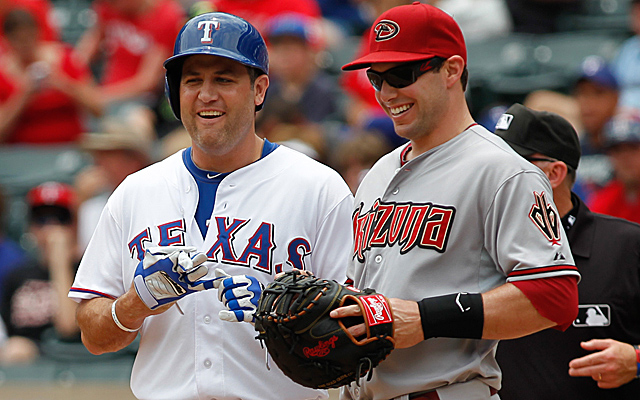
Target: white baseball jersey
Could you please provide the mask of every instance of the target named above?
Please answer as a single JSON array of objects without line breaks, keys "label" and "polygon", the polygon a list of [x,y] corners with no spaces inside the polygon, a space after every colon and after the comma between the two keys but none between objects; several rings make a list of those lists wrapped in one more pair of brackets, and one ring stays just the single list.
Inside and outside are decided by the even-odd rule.
[{"label": "white baseball jersey", "polygon": [[[350,218],[353,210],[353,197],[346,184],[335,171],[291,149],[281,146],[267,156],[228,175],[219,184],[207,234],[204,240],[194,218],[198,197],[196,182],[183,163],[181,152],[130,176],[118,187],[109,200],[82,260],[69,296],[77,300],[103,296],[116,299],[131,287],[136,266],[143,256],[144,248],[162,245],[192,245],[207,255],[211,264],[209,278],[213,278],[213,270],[218,266],[231,275],[251,274],[267,285],[279,271],[300,268],[311,271],[317,276],[344,282],[352,239]],[[141,331],[141,342],[132,372],[131,385],[134,395],[140,399],[245,399],[249,400],[318,399],[327,398],[327,392],[303,387],[289,380],[272,361],[268,371],[265,364],[265,352],[255,338],[257,334],[251,324],[220,321],[217,313],[225,307],[217,298],[217,289],[187,295],[178,302],[184,316],[174,306],[162,314],[146,318]]]},{"label": "white baseball jersey", "polygon": [[[355,197],[353,261],[347,272],[357,288],[371,287],[386,296],[418,301],[423,298],[459,292],[485,292],[511,281],[578,274],[552,198],[552,188],[543,172],[519,156],[501,139],[479,125],[474,125],[453,139],[407,162],[402,161],[409,145],[399,148],[379,160],[363,180]],[[454,383],[478,379],[485,383],[486,397],[482,397],[476,389],[475,397],[466,397],[459,393],[454,396],[457,400],[489,398],[489,387],[500,388],[500,371],[494,357],[497,342],[488,340],[433,338],[407,349],[397,349],[375,369],[371,382],[361,380],[361,388],[352,387],[351,397],[361,399],[388,399],[405,394],[429,390]]]}]

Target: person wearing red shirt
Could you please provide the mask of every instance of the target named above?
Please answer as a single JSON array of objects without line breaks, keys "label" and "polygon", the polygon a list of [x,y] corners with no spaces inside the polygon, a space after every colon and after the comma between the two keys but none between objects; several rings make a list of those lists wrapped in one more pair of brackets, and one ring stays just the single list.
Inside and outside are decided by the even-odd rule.
[{"label": "person wearing red shirt", "polygon": [[281,0],[277,1],[265,0],[209,0],[212,6],[214,11],[224,12],[236,15],[248,21],[258,29],[264,35],[270,19],[279,15],[293,13],[304,15],[308,17],[319,19],[321,18],[321,10],[316,0]]},{"label": "person wearing red shirt", "polygon": [[92,7],[97,16],[97,23],[83,35],[76,46],[77,53],[87,64],[103,56],[103,70],[100,82],[100,97],[107,106],[107,113],[112,115],[128,105],[143,105],[149,107],[154,106],[163,93],[164,73],[162,62],[172,54],[173,42],[185,19],[185,14],[180,4],[173,0],[97,0]]},{"label": "person wearing red shirt", "polygon": [[605,145],[609,157],[613,166],[615,178],[605,187],[594,193],[590,206],[592,211],[617,217],[640,223],[640,111],[635,110],[631,111],[625,111],[617,115],[605,125],[604,136]]},{"label": "person wearing red shirt", "polygon": [[83,119],[83,111],[88,110],[99,116],[102,110],[95,94],[95,89],[88,68],[73,57],[71,47],[59,42],[47,42],[39,39],[37,20],[26,10],[17,9],[7,13],[3,27],[6,43],[6,50],[0,57],[0,113],[3,117],[0,121],[0,143],[52,144],[69,143],[75,142],[84,130]]}]

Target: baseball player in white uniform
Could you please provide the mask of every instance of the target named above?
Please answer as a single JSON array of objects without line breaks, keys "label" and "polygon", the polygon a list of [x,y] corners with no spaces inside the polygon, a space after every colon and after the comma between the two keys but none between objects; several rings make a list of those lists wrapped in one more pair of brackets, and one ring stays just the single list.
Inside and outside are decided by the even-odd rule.
[{"label": "baseball player in white uniform", "polygon": [[[565,329],[577,315],[577,282],[579,277],[544,173],[518,156],[507,144],[473,121],[464,96],[467,77],[465,42],[457,23],[447,14],[432,6],[416,2],[388,10],[377,19],[369,39],[369,53],[342,68],[346,70],[366,68],[378,101],[394,123],[397,134],[411,141],[380,159],[363,180],[355,196],[354,245],[348,276],[358,288],[372,287],[389,298],[394,318],[395,351],[375,369],[371,380],[342,389],[342,399],[440,399],[445,400],[496,399],[502,375],[494,357],[497,340],[523,336],[550,327]],[[332,311],[333,318],[359,315],[359,307],[349,306]],[[351,328],[353,335],[359,335],[363,326]]]},{"label": "baseball player in white uniform", "polygon": [[238,287],[270,282],[277,273],[295,268],[344,282],[352,235],[350,218],[354,200],[346,184],[335,171],[291,149],[264,141],[255,134],[255,113],[262,105],[268,85],[268,57],[263,39],[251,24],[228,13],[207,13],[189,20],[178,36],[173,56],[165,62],[168,98],[176,116],[181,119],[192,138],[192,146],[128,177],[110,197],[82,260],[69,296],[80,302],[77,317],[85,346],[94,354],[116,351],[130,344],[140,332],[141,339],[131,378],[131,389],[138,399],[273,399],[327,399],[327,392],[298,386],[274,366],[267,371],[264,354],[251,324],[228,324],[217,317],[226,310],[215,288],[226,274],[243,277],[232,282]]}]

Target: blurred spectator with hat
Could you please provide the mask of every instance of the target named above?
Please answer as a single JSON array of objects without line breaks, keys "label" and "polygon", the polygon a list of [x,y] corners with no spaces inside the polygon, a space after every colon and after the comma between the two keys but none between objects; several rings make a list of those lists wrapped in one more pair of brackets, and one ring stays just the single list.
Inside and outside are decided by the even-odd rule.
[{"label": "blurred spectator with hat", "polygon": [[268,93],[270,100],[259,115],[263,126],[279,110],[288,110],[291,119],[307,122],[319,123],[329,118],[335,118],[338,111],[337,99],[338,93],[333,81],[329,76],[320,69],[317,60],[319,47],[313,41],[309,18],[303,15],[291,13],[276,17],[269,21],[266,33],[270,58],[271,82]]},{"label": "blurred spectator with hat", "polygon": [[[323,160],[325,138],[322,123],[329,120],[341,120],[338,103],[339,93],[334,80],[319,67],[318,58],[320,48],[312,33],[313,21],[303,14],[289,13],[273,17],[265,27],[270,60],[270,84],[268,94],[269,100],[258,115],[257,126],[258,134],[273,142],[283,142],[293,139],[304,142],[312,147],[318,154],[317,159]],[[300,133],[292,136],[296,131]]]},{"label": "blurred spectator with hat", "polygon": [[640,222],[640,111],[627,109],[614,116],[604,127],[604,145],[613,167],[614,177],[606,186],[594,193],[590,206],[593,211],[622,218],[636,222]]},{"label": "blurred spectator with hat", "polygon": [[613,171],[610,163],[605,153],[603,129],[605,125],[615,114],[618,106],[619,90],[619,85],[608,63],[602,58],[598,56],[589,56],[582,62],[579,76],[573,88],[573,96],[577,103],[582,130],[580,137],[582,153],[581,165],[577,173],[577,179],[574,191],[584,200],[588,203],[593,192],[603,187],[611,179]]},{"label": "blurred spectator with hat", "polygon": [[37,358],[40,352],[39,348],[44,334],[52,329],[57,337],[70,340],[79,338],[75,317],[76,304],[66,297],[78,264],[76,244],[76,228],[75,219],[76,199],[74,189],[69,185],[57,182],[46,182],[30,190],[26,198],[29,208],[28,236],[34,243],[33,260],[11,271],[5,278],[0,313],[7,330],[8,338],[0,349],[0,363],[9,364],[30,362]]},{"label": "blurred spectator with hat", "polygon": [[503,373],[502,388],[499,393],[501,400],[562,400],[567,399],[596,400],[613,399],[618,400],[637,399],[640,392],[640,380],[635,379],[640,375],[640,350],[633,349],[640,341],[640,280],[638,274],[640,239],[640,225],[622,219],[596,214],[572,191],[576,170],[581,162],[581,149],[576,131],[569,122],[557,114],[532,110],[516,103],[504,113],[512,118],[511,126],[496,128],[496,134],[501,137],[520,155],[538,167],[547,175],[553,190],[553,197],[569,242],[574,260],[582,277],[579,286],[579,314],[567,331],[545,330],[526,337],[501,342],[497,351],[497,359]]},{"label": "blurred spectator with hat", "polygon": [[108,118],[103,121],[103,132],[91,133],[86,133],[80,143],[80,147],[91,155],[93,163],[78,174],[74,183],[78,196],[79,203],[78,210],[78,250],[82,253],[89,241],[108,198],[113,191],[128,175],[149,165],[153,159],[153,146],[154,142],[150,136],[130,129],[128,125]]}]

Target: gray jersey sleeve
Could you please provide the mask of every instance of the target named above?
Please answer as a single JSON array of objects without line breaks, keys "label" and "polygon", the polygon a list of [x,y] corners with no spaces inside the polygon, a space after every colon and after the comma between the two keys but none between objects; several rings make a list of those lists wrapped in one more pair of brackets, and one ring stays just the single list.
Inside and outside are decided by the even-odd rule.
[{"label": "gray jersey sleeve", "polygon": [[487,232],[485,239],[485,246],[498,266],[507,277],[507,282],[564,275],[579,275],[575,266],[564,230],[561,223],[559,214],[553,202],[552,190],[548,181],[540,172],[528,170],[517,173],[498,188],[493,203],[488,212],[485,225]]}]

